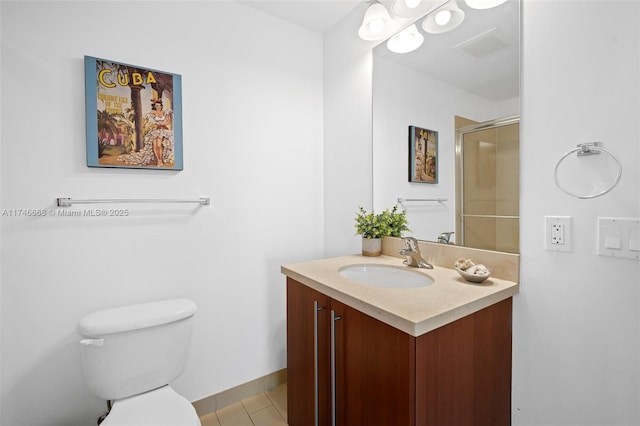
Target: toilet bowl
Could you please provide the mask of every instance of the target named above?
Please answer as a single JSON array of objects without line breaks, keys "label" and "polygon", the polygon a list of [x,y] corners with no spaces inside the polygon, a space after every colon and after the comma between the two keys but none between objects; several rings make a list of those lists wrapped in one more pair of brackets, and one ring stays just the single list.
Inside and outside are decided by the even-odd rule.
[{"label": "toilet bowl", "polygon": [[200,421],[191,403],[173,390],[170,386],[166,385],[161,388],[138,395],[114,401],[108,415],[99,426],[201,426]]},{"label": "toilet bowl", "polygon": [[188,299],[172,299],[101,310],[83,317],[78,324],[77,330],[83,338],[80,342],[83,372],[88,388],[98,397],[111,402],[111,407],[100,426],[200,426],[201,424],[194,408],[189,401],[175,391],[170,385],[185,369],[194,316],[197,310],[196,303]]}]

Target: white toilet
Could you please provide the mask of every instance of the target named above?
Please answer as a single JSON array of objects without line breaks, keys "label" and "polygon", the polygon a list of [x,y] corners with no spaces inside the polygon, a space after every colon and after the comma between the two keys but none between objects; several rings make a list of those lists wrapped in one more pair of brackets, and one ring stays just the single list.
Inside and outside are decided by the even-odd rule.
[{"label": "white toilet", "polygon": [[185,367],[192,330],[193,317],[197,310],[196,304],[190,299],[174,299],[97,311],[82,318],[77,327],[78,332],[84,337],[81,341],[83,370],[88,387],[97,397],[110,401],[110,411],[100,426],[140,426],[144,425],[163,426],[201,426],[200,421],[191,403],[173,390],[169,384],[183,373]]}]

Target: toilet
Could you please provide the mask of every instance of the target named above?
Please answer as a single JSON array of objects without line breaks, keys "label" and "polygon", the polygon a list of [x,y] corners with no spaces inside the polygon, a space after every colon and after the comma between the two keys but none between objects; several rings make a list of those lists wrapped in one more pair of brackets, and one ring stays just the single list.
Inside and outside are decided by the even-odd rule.
[{"label": "toilet", "polygon": [[76,329],[83,338],[80,342],[82,363],[85,380],[91,392],[100,398],[109,401],[110,409],[100,426],[201,426],[199,419],[191,403],[171,388],[170,384],[184,372],[188,352],[194,316],[197,310],[195,302],[189,299],[173,299],[96,311],[82,318]]}]

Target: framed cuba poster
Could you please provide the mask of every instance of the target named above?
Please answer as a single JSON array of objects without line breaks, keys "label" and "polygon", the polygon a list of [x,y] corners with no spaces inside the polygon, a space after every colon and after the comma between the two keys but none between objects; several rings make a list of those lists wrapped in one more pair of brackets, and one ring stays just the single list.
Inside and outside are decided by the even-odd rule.
[{"label": "framed cuba poster", "polygon": [[409,126],[409,182],[428,183],[434,184],[438,182],[438,132],[413,126]]},{"label": "framed cuba poster", "polygon": [[176,74],[99,58],[85,56],[85,89],[87,166],[93,167],[128,168],[168,170],[183,170],[182,121],[182,98],[181,76]]}]

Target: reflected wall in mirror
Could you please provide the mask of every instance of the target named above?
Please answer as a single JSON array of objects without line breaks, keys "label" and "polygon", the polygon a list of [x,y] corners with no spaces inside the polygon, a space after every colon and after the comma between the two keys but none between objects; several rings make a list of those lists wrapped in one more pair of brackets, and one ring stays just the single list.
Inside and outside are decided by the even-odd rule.
[{"label": "reflected wall in mirror", "polygon": [[[465,12],[465,18],[461,25],[449,32],[438,34],[424,34],[424,42],[419,49],[407,54],[391,53],[384,42],[373,49],[373,206],[377,212],[394,205],[399,200],[434,200],[430,201],[403,201],[413,236],[422,240],[437,241],[440,234],[454,232],[449,242],[473,247],[518,252],[517,242],[507,244],[497,241],[494,247],[477,247],[467,229],[465,242],[462,238],[463,231],[459,227],[460,211],[456,212],[460,195],[456,190],[456,115],[477,122],[488,122],[499,118],[519,115],[519,84],[520,0],[510,0],[494,9],[478,10],[469,8],[463,1],[459,0],[457,6]],[[438,184],[408,182],[408,129],[411,125],[438,131]],[[482,176],[481,169],[491,167],[491,163],[478,159],[479,168],[478,178]],[[496,184],[504,183],[500,174]]]}]

